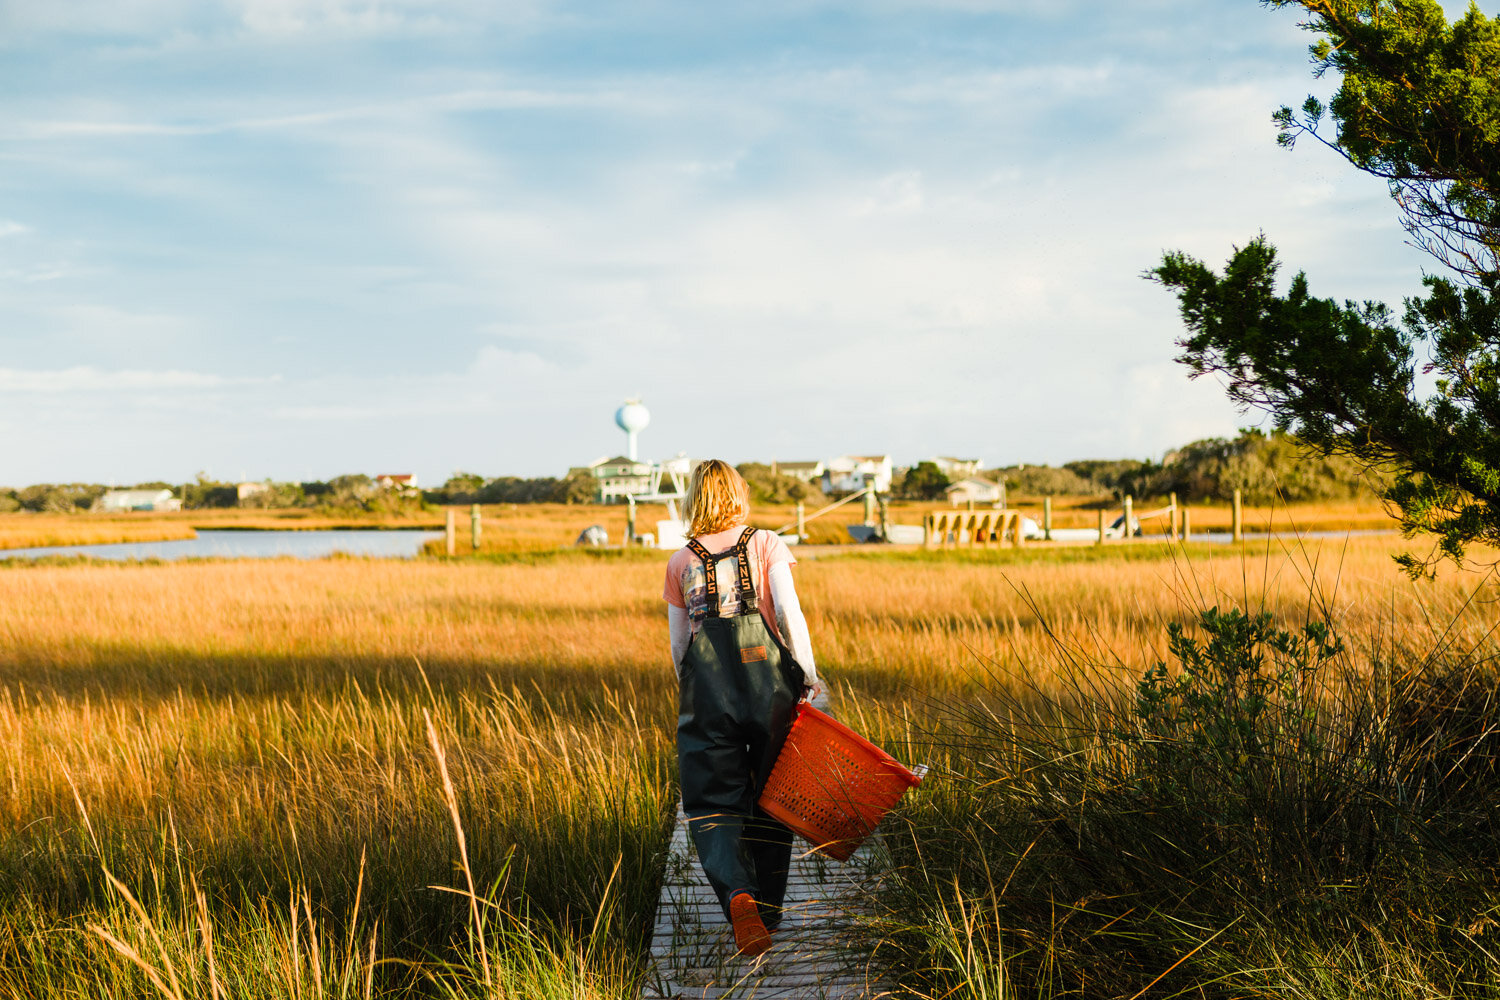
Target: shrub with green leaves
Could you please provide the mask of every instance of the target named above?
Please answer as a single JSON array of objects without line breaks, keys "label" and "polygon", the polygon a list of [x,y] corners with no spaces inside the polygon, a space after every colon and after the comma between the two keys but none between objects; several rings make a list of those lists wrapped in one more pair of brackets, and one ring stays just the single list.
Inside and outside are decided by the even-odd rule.
[{"label": "shrub with green leaves", "polygon": [[884,888],[886,955],[922,996],[975,996],[974,983],[1007,983],[1005,996],[1164,997],[1494,997],[1500,980],[1482,933],[1500,911],[1500,741],[1494,661],[1384,649],[1352,651],[1322,619],[1289,624],[1261,611],[1214,607],[1166,628],[1169,654],[1122,688],[1106,670],[1080,670],[1069,689],[997,687],[947,714],[939,728],[906,754],[941,762],[941,770],[906,806],[905,825],[887,836],[896,865]]}]

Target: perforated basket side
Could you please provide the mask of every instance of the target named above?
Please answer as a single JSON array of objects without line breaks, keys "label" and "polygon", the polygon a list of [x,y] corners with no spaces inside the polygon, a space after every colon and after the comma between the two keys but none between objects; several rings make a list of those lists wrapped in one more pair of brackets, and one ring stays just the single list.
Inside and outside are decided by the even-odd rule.
[{"label": "perforated basket side", "polygon": [[921,780],[870,741],[823,713],[804,704],[768,779],[760,800],[762,808],[830,856],[845,861],[903,794]]}]

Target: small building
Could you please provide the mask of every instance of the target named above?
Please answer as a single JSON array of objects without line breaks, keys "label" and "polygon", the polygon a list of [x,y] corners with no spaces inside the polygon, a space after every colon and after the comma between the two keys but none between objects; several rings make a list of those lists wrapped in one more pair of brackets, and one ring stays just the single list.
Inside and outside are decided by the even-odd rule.
[{"label": "small building", "polygon": [[956,507],[971,502],[978,504],[998,504],[1002,502],[1006,494],[1000,483],[979,477],[968,477],[948,486],[945,492],[951,504]]},{"label": "small building", "polygon": [[405,491],[417,490],[418,484],[416,474],[381,474],[374,477],[376,485],[383,489],[395,489]]},{"label": "small building", "polygon": [[590,465],[589,470],[595,476],[598,502],[605,503],[621,501],[628,497],[652,492],[652,464],[622,456],[611,458],[598,460]]},{"label": "small building", "polygon": [[893,473],[892,458],[888,455],[844,455],[826,461],[822,477],[823,492],[832,494],[851,493],[865,488],[865,476],[870,475],[874,476],[874,486],[877,492],[888,492],[891,488]]},{"label": "small building", "polygon": [[950,456],[937,456],[931,460],[944,475],[952,482],[978,476],[984,465],[983,460],[979,458],[961,458]]},{"label": "small building", "polygon": [[809,461],[777,462],[773,461],[772,466],[774,473],[788,476],[809,484],[821,478],[825,471],[824,463],[820,461]]},{"label": "small building", "polygon": [[106,512],[139,511],[181,511],[182,501],[174,497],[170,489],[147,490],[110,490],[101,495],[90,508],[95,511]]},{"label": "small building", "polygon": [[253,497],[270,492],[271,488],[270,484],[265,482],[247,482],[236,483],[237,500],[242,505],[248,500]]}]

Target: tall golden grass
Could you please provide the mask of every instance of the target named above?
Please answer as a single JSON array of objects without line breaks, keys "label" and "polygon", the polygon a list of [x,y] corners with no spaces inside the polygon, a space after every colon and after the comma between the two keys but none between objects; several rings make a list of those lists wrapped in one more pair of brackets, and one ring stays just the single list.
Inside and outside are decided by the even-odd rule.
[{"label": "tall golden grass", "polygon": [[196,537],[193,524],[156,518],[137,518],[130,515],[83,515],[13,513],[0,515],[0,550],[39,547],[103,544],[172,540]]},{"label": "tall golden grass", "polygon": [[20,512],[0,514],[0,550],[22,548],[160,541],[194,538],[197,530],[315,530],[387,528],[396,529],[441,529],[444,515],[429,511],[406,515],[374,514],[368,516],[332,515],[310,510],[249,510],[227,509],[172,512],[82,513],[65,514]]},{"label": "tall golden grass", "polygon": [[[145,957],[153,932],[206,977],[199,891],[223,962],[249,968],[289,949],[293,926],[358,947],[328,954],[392,996],[455,967],[476,974],[469,900],[428,886],[463,887],[456,841],[423,716],[430,714],[451,775],[475,883],[503,915],[494,931],[548,943],[537,955],[581,954],[579,940],[612,972],[593,996],[627,995],[638,973],[673,805],[672,733],[676,710],[661,591],[665,552],[624,559],[554,556],[524,562],[332,560],[22,567],[0,575],[0,996],[123,995],[152,990],[148,972],[88,926],[98,925]],[[908,718],[1012,675],[1045,686],[1085,660],[1130,681],[1164,653],[1164,625],[1211,605],[1251,605],[1299,621],[1319,594],[1350,641],[1435,641],[1444,628],[1478,636],[1494,618],[1488,590],[1481,572],[1441,568],[1434,582],[1407,582],[1390,561],[1402,542],[1379,537],[1226,547],[1126,545],[1063,552],[892,554],[860,548],[804,559],[796,572],[822,674],[832,683],[836,708],[877,734],[900,736]],[[152,921],[148,930],[104,869],[135,896]],[[563,526],[538,515],[535,538]]]},{"label": "tall golden grass", "polygon": [[[193,537],[196,530],[440,529],[446,524],[447,507],[399,514],[337,515],[302,509],[274,510],[237,509],[107,514],[0,514],[0,549],[169,540]],[[539,552],[573,545],[582,530],[596,523],[606,529],[613,544],[619,544],[626,535],[626,505],[481,504],[481,553]],[[1377,500],[1246,508],[1243,520],[1247,531],[1309,531],[1394,530],[1396,524]],[[1053,505],[1053,524],[1058,528],[1094,527],[1101,509],[1112,520],[1121,510],[1118,501],[1060,496]],[[807,544],[844,546],[852,542],[845,526],[863,519],[862,502],[856,501],[807,522]],[[920,524],[928,513],[953,510],[946,502],[896,501],[889,503],[888,515],[895,524]],[[1193,504],[1191,515],[1194,531],[1227,531],[1231,522],[1228,504]],[[776,530],[797,523],[794,504],[757,507],[751,520],[759,527]],[[636,532],[653,534],[669,512],[664,504],[637,504]],[[470,505],[453,506],[459,553],[473,554]],[[1013,497],[1010,506],[1041,523],[1041,498]],[[1143,521],[1145,535],[1164,534],[1168,528],[1165,517]],[[1161,508],[1165,498],[1140,499],[1134,508],[1138,514]],[[807,516],[817,513],[817,508],[807,507]]]}]

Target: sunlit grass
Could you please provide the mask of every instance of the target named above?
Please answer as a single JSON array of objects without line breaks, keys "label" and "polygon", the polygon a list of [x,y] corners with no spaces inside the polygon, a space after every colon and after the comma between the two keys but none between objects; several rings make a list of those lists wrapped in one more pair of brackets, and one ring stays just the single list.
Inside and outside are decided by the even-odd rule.
[{"label": "sunlit grass", "polygon": [[[101,928],[161,973],[170,956],[183,995],[273,996],[527,995],[495,992],[501,964],[545,996],[629,997],[639,974],[674,803],[672,741],[676,704],[661,592],[666,553],[550,555],[541,548],[520,559],[258,561],[152,565],[31,566],[0,574],[0,996],[122,996],[160,994],[143,965],[90,926]],[[1133,684],[1143,666],[1166,656],[1164,626],[1215,604],[1260,606],[1294,622],[1325,602],[1354,643],[1478,641],[1495,609],[1478,608],[1446,639],[1443,632],[1479,587],[1481,575],[1442,567],[1435,582],[1412,585],[1393,569],[1399,538],[1219,546],[1122,545],[1055,552],[893,553],[860,547],[803,559],[796,573],[822,673],[832,684],[837,712],[890,743],[1001,686],[1067,698],[1080,666],[1098,668],[1101,687]],[[476,930],[472,899],[446,890],[467,886],[424,712],[445,751],[477,895],[495,918]],[[969,897],[952,897],[944,914],[954,929],[976,918]],[[981,968],[1006,941],[952,956]],[[939,802],[940,781],[913,797]]]}]

